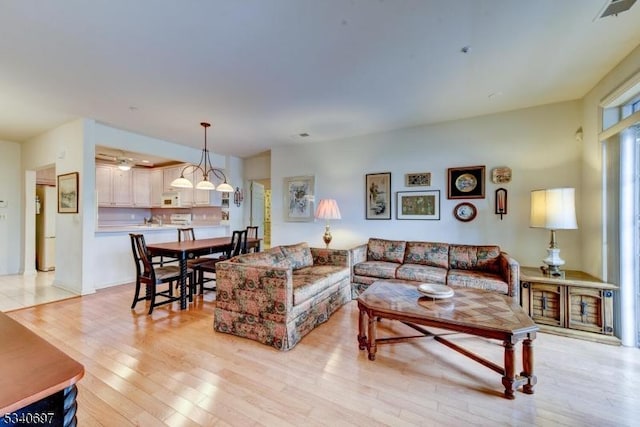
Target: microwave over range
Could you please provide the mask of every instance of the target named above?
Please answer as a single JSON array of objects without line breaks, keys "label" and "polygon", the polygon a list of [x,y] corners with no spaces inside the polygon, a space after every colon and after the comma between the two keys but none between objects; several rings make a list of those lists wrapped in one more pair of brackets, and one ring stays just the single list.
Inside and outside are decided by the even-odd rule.
[{"label": "microwave over range", "polygon": [[181,207],[180,194],[177,192],[164,192],[166,193],[162,193],[161,206],[165,208],[170,208]]}]

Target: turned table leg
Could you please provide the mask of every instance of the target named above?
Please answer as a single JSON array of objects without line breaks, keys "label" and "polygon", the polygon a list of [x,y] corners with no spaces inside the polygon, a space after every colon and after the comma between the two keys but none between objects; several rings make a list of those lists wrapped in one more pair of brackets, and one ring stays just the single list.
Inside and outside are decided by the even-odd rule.
[{"label": "turned table leg", "polygon": [[366,330],[366,313],[364,307],[359,307],[359,329],[357,338],[358,340],[359,350],[363,350],[367,348],[367,337],[365,332]]},{"label": "turned table leg", "polygon": [[536,334],[531,334],[534,336],[529,336],[524,340],[522,345],[523,349],[523,371],[521,374],[521,376],[527,379],[527,383],[523,387],[523,392],[527,394],[534,394],[534,389],[537,379],[533,372],[534,372],[533,338],[534,339]]},{"label": "turned table leg", "polygon": [[375,316],[372,315],[372,313],[368,313],[368,335],[367,339],[368,359],[372,361],[375,360],[375,356],[377,349],[376,341],[377,339],[377,322]]},{"label": "turned table leg", "polygon": [[515,347],[513,343],[509,341],[504,341],[504,367],[505,371],[502,379],[502,383],[505,388],[504,394],[506,398],[511,400],[515,399],[515,392],[514,385],[516,380],[515,375]]}]

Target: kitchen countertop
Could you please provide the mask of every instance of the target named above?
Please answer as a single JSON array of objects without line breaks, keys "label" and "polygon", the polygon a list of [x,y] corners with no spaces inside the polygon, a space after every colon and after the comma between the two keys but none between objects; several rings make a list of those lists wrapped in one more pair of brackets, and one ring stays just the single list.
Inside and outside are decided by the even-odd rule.
[{"label": "kitchen countertop", "polygon": [[132,232],[151,232],[173,230],[180,228],[190,227],[196,229],[213,228],[228,227],[228,224],[196,224],[186,225],[166,224],[160,225],[156,224],[144,225],[135,225],[131,224],[129,225],[99,225],[96,229],[96,233],[109,233]]}]

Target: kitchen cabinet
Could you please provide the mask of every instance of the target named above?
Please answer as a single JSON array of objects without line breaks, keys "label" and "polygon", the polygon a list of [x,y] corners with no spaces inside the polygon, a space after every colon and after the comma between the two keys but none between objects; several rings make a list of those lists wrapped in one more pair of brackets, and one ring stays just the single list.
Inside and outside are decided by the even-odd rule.
[{"label": "kitchen cabinet", "polygon": [[132,171],[132,185],[133,207],[151,207],[151,170],[139,168],[134,168]]},{"label": "kitchen cabinet", "polygon": [[96,165],[96,189],[98,201],[98,206],[125,207],[129,207],[133,205],[132,171],[123,171],[114,166],[108,165]]},{"label": "kitchen cabinet", "polygon": [[[194,197],[193,197],[195,205],[204,206],[210,206],[210,194],[216,191],[203,190],[199,190],[194,187],[193,192],[194,190]],[[194,186],[203,179],[203,173],[199,170],[197,170],[192,174]]]},{"label": "kitchen cabinet", "polygon": [[164,190],[163,185],[163,169],[153,169],[150,171],[151,191],[151,207],[161,207],[161,200],[162,194]]},{"label": "kitchen cabinet", "polygon": [[[194,188],[177,188],[171,187],[170,183],[177,178],[179,178],[185,165],[180,165],[175,167],[171,167],[163,169],[163,174],[164,190],[167,192],[176,192],[180,193],[181,207],[192,207],[194,200]],[[188,168],[184,175],[185,178],[193,182],[193,174]]]}]

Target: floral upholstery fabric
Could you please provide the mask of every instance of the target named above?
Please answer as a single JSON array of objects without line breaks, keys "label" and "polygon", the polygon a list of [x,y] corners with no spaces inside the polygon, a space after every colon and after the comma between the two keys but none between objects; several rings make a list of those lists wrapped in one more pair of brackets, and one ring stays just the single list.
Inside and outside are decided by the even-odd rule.
[{"label": "floral upholstery fabric", "polygon": [[492,290],[504,293],[519,301],[519,263],[505,252],[501,252],[499,247],[494,245],[477,246],[473,245],[457,245],[433,242],[406,242],[401,264],[380,261],[371,257],[398,259],[397,250],[403,246],[402,242],[371,238],[367,244],[360,245],[350,250],[351,260],[351,286],[352,298],[356,299],[365,289],[377,280],[384,279],[397,279],[411,282],[450,283],[454,286],[462,286]]},{"label": "floral upholstery fabric", "polygon": [[345,280],[349,280],[349,273],[347,269],[337,266],[314,266],[303,268],[293,272],[293,304],[297,305],[311,298],[329,285]]},{"label": "floral upholstery fabric", "polygon": [[380,278],[396,278],[396,270],[402,265],[397,263],[392,262],[376,261],[365,261],[354,266],[354,274],[361,276],[364,276]]},{"label": "floral upholstery fabric", "polygon": [[508,285],[499,275],[489,273],[470,270],[463,270],[451,269],[447,276],[447,286],[460,287],[474,288],[495,291],[505,294],[509,294],[509,289]]},{"label": "floral upholstery fabric", "polygon": [[406,245],[406,241],[400,241],[373,238],[369,239],[368,248],[367,259],[373,261],[382,261],[399,263],[403,262]]},{"label": "floral upholstery fabric", "polygon": [[446,284],[447,278],[447,269],[445,268],[434,267],[426,265],[410,264],[404,264],[397,269],[396,274],[397,279],[438,284]]},{"label": "floral upholstery fabric", "polygon": [[450,269],[454,269],[484,271],[496,274],[500,272],[499,258],[501,249],[497,246],[484,246],[462,245],[450,245],[449,251]]},{"label": "floral upholstery fabric", "polygon": [[[252,339],[282,350],[289,350],[303,337],[318,325],[328,320],[329,316],[351,299],[349,261],[349,251],[309,249],[314,258],[323,260],[324,264],[302,267],[294,271],[291,265],[295,263],[278,248],[269,251],[242,255],[231,260],[217,263],[217,281],[216,308],[214,314],[214,330]],[[271,261],[272,265],[263,265]]]},{"label": "floral upholstery fabric", "polygon": [[407,243],[403,263],[418,264],[448,269],[449,265],[449,244],[444,243],[420,242],[411,241]]},{"label": "floral upholstery fabric", "polygon": [[266,251],[247,254],[242,256],[234,257],[231,261],[242,264],[249,264],[270,267],[282,267],[287,268],[292,266],[292,261],[284,255],[279,246]]},{"label": "floral upholstery fabric", "polygon": [[307,243],[297,243],[299,244],[284,246],[280,246],[281,251],[284,255],[291,263],[293,270],[296,270],[304,267],[308,267],[313,265],[313,257],[310,249]]}]

